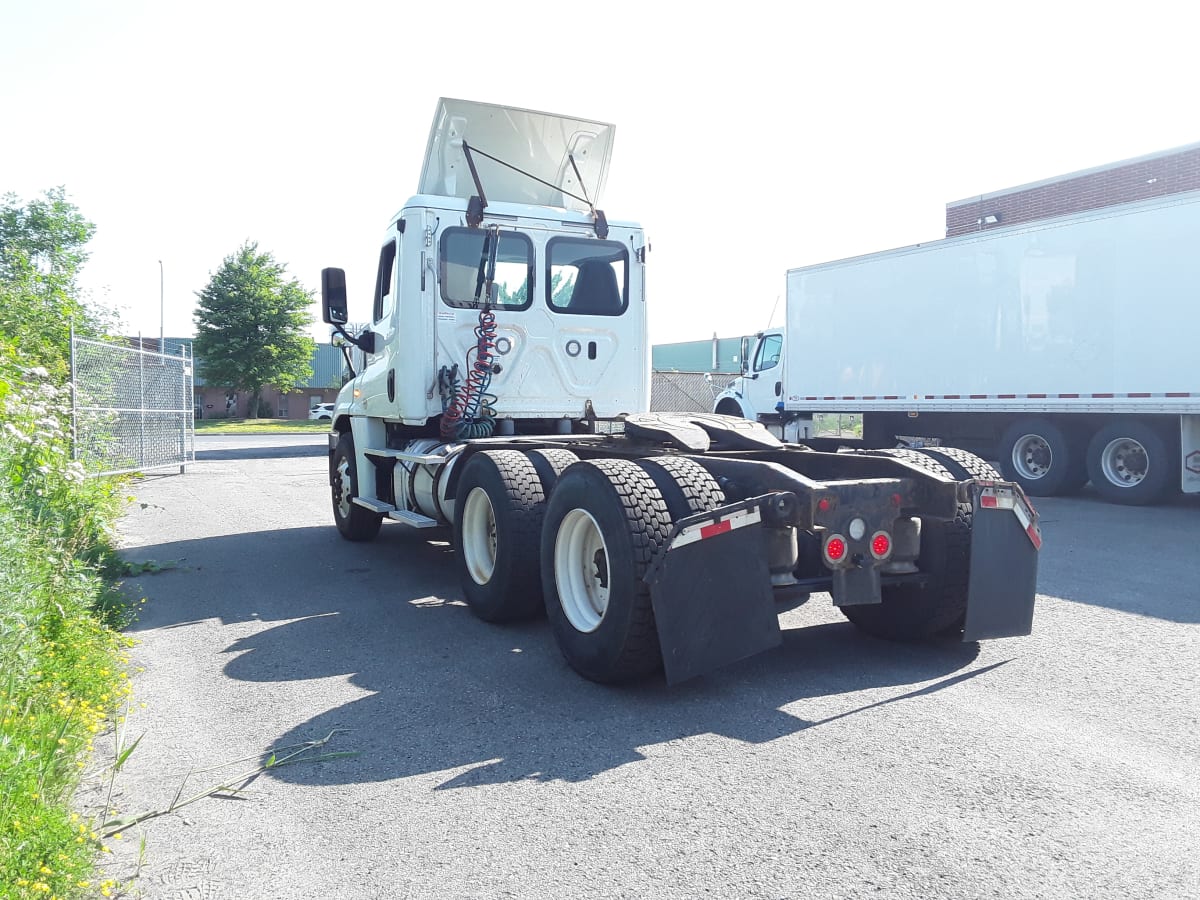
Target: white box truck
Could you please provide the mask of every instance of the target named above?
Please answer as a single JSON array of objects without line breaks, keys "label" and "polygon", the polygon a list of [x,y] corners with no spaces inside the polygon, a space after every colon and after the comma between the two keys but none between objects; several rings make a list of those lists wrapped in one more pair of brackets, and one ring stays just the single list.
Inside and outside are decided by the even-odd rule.
[{"label": "white box truck", "polygon": [[813,417],[823,413],[862,414],[862,447],[891,447],[914,438],[964,448],[999,462],[1005,476],[1036,496],[1073,492],[1090,480],[1099,494],[1113,502],[1143,505],[1177,492],[1200,493],[1200,192],[1192,192],[790,270],[787,274],[786,350],[783,329],[763,333],[743,357],[745,372],[716,399],[715,411],[757,419],[787,439],[812,441]]},{"label": "white box truck", "polygon": [[344,270],[322,271],[322,316],[366,357],[337,397],[329,437],[329,479],[334,524],[347,541],[371,541],[385,521],[450,535],[464,598],[476,616],[491,622],[546,614],[565,660],[586,678],[609,683],[641,677],[662,667],[669,681],[682,680],[781,643],[777,602],[826,590],[847,619],[866,632],[900,640],[949,634],[969,641],[1031,632],[1040,536],[1036,514],[1020,490],[971,455],[949,450],[824,453],[781,443],[757,423],[710,414],[649,414],[645,272],[648,246],[640,225],[608,219],[595,205],[605,178],[614,129],[605,123],[447,98],[438,104],[418,192],[397,212],[382,235],[369,327],[350,334]]}]

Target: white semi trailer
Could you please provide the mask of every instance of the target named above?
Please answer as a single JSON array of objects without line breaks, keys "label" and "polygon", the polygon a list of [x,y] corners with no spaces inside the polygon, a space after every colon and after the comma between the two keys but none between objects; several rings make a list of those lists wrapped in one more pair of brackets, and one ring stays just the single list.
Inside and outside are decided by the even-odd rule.
[{"label": "white semi trailer", "polygon": [[1200,492],[1200,192],[1030,223],[794,270],[787,272],[786,347],[783,328],[765,333],[743,354],[745,373],[716,398],[715,411],[758,420],[794,441],[812,433],[814,414],[862,414],[862,447],[887,447],[916,438],[964,448],[1000,462],[1004,476],[1036,496],[1076,491],[1088,481],[1110,502],[1150,504],[1175,492]]},{"label": "white semi trailer", "polygon": [[781,643],[776,600],[825,590],[850,621],[870,633],[901,640],[947,634],[968,640],[1030,633],[1040,537],[1036,514],[1021,492],[972,455],[949,450],[824,453],[778,441],[757,423],[710,414],[650,414],[645,275],[648,247],[639,225],[609,220],[597,207],[612,144],[612,125],[460,100],[441,100],[430,136],[418,193],[394,216],[381,241],[370,326],[350,335],[344,271],[323,270],[323,318],[365,354],[365,362],[339,393],[328,437],[333,519],[345,539],[371,540],[386,520],[419,529],[449,526],[465,601],[480,618],[494,622],[546,613],[567,663],[587,678],[608,683],[642,677],[662,667],[672,683]]}]

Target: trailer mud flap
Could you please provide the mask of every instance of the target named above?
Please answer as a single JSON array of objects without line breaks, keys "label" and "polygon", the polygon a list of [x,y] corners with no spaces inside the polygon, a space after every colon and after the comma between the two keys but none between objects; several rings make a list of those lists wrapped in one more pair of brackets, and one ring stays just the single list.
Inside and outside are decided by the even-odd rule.
[{"label": "trailer mud flap", "polygon": [[1037,569],[1041,538],[1037,514],[1018,486],[978,481],[972,491],[973,518],[968,603],[963,636],[964,642],[1031,634],[1036,590]]},{"label": "trailer mud flap", "polygon": [[653,609],[657,625],[667,683],[675,684],[779,645],[782,640],[767,562],[765,543],[756,514],[748,527],[733,527],[731,518],[696,531],[697,537],[686,531],[678,537],[649,576]]}]

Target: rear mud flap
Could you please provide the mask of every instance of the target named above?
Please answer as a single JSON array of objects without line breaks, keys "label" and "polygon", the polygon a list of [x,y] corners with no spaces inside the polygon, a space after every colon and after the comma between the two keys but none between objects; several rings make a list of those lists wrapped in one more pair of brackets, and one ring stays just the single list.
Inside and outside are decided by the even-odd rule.
[{"label": "rear mud flap", "polygon": [[973,489],[973,517],[968,602],[963,635],[964,642],[1031,634],[1036,591],[1037,567],[1041,541],[1036,512],[1017,486],[978,481]]},{"label": "rear mud flap", "polygon": [[756,525],[716,532],[712,537],[672,547],[651,576],[651,598],[659,635],[666,678],[669,684],[678,683],[774,647],[782,642],[761,527]]}]

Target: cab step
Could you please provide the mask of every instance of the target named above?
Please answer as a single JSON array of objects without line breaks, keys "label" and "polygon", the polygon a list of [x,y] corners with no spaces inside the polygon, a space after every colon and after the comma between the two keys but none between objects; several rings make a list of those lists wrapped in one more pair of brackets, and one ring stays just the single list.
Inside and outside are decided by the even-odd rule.
[{"label": "cab step", "polygon": [[387,513],[388,518],[392,519],[414,528],[429,528],[436,527],[440,524],[437,520],[423,515],[414,511],[406,510],[397,510],[395,509]]},{"label": "cab step", "polygon": [[444,463],[446,459],[445,455],[412,453],[400,450],[390,449],[368,448],[363,451],[364,455],[372,459],[372,461],[388,459],[425,465],[435,465]]}]

